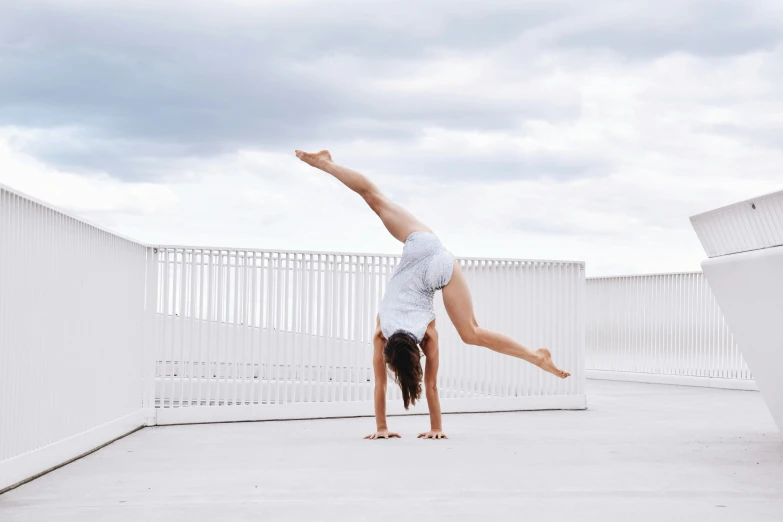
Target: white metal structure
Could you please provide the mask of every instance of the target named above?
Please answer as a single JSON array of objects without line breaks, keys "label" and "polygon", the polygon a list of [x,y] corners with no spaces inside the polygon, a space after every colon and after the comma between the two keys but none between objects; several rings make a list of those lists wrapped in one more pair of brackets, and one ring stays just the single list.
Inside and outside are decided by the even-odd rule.
[{"label": "white metal structure", "polygon": [[591,278],[587,280],[587,323],[586,366],[589,377],[624,380],[747,389],[755,389],[755,383],[702,272],[687,273]]},{"label": "white metal structure", "polygon": [[0,186],[0,490],[79,455],[144,424],[145,416],[142,407],[142,376],[144,355],[145,279],[150,248],[92,225],[4,187]]},{"label": "white metal structure", "polygon": [[781,191],[717,209],[691,217],[691,222],[709,258],[774,247],[783,245],[783,191]]},{"label": "white metal structure", "polygon": [[703,270],[753,372],[758,386],[779,428],[783,428],[783,332],[783,225],[783,191],[690,218],[710,258],[702,263]]},{"label": "white metal structure", "polygon": [[[144,425],[235,420],[299,418],[373,414],[370,340],[378,303],[398,257],[385,255],[147,246],[98,227],[4,187],[0,187],[0,490],[50,469]],[[533,347],[549,346],[559,363],[574,375],[563,382],[523,362],[461,343],[446,317],[441,300],[436,300],[443,353],[439,384],[445,412],[565,408],[584,409],[584,264],[576,262],[460,259],[473,292],[479,323],[514,336]],[[390,385],[389,413],[402,413],[396,386]],[[426,405],[418,405],[412,412],[426,412]]]},{"label": "white metal structure", "polygon": [[[387,255],[275,251],[187,247],[159,247],[159,336],[156,381],[157,424],[230,420],[373,414],[372,340],[379,301],[400,256]],[[582,373],[584,269],[582,263],[508,260],[463,259],[459,261],[472,288],[479,324],[502,331],[536,347],[549,346],[560,364],[575,374],[564,382],[522,361],[462,343],[448,320],[440,298],[436,298],[442,353],[438,387],[445,411],[472,411],[565,408],[585,408]],[[402,413],[399,388],[392,384],[388,388],[390,412]],[[426,411],[426,405],[418,405],[412,412]]]}]

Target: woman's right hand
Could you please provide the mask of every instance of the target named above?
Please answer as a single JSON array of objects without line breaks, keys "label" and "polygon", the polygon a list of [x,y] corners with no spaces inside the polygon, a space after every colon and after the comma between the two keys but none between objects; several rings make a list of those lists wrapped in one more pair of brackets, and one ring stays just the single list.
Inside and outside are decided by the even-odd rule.
[{"label": "woman's right hand", "polygon": [[382,429],[372,434],[365,436],[364,439],[374,440],[382,438],[386,439],[393,438],[402,438],[399,434],[391,432],[387,429]]}]

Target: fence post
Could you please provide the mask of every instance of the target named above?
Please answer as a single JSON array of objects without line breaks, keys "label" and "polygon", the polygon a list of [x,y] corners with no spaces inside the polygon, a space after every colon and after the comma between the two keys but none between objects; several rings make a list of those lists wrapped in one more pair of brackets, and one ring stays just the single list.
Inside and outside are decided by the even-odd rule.
[{"label": "fence post", "polygon": [[153,426],[157,424],[155,402],[155,379],[158,335],[157,337],[158,265],[158,247],[148,247],[146,256],[145,295],[145,305],[143,326],[144,330],[143,334],[142,367],[143,396],[142,401],[146,426]]}]

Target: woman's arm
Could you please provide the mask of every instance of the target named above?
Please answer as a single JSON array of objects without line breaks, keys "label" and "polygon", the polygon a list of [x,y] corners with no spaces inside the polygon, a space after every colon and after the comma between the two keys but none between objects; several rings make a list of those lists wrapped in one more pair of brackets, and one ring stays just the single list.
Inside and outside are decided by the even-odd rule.
[{"label": "woman's arm", "polygon": [[380,328],[379,318],[377,324],[376,331],[373,337],[373,364],[375,380],[374,401],[377,432],[363,438],[367,439],[371,439],[400,437],[400,434],[389,432],[386,420],[386,398],[387,376],[383,351],[386,341],[383,337]]},{"label": "woman's arm", "polygon": [[433,321],[428,327],[427,331],[421,345],[423,351],[426,358],[425,373],[424,378],[426,398],[430,415],[431,431],[419,434],[419,438],[431,438],[435,439],[448,438],[442,431],[441,409],[439,399],[437,387],[437,378],[439,363],[439,353],[438,334]]}]

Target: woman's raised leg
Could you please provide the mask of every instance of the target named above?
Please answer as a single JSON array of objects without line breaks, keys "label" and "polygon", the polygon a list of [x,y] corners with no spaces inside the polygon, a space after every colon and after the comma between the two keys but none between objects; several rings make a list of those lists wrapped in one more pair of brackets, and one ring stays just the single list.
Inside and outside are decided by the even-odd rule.
[{"label": "woman's raised leg", "polygon": [[324,150],[317,153],[307,153],[297,149],[296,154],[299,159],[312,166],[331,174],[349,188],[361,196],[375,213],[379,216],[386,228],[395,238],[404,243],[407,238],[412,232],[425,231],[432,232],[429,228],[419,221],[407,210],[390,200],[365,176],[358,172],[334,163],[328,151]]},{"label": "woman's raised leg", "polygon": [[505,335],[480,327],[475,318],[471,295],[466,281],[459,264],[456,260],[450,282],[442,290],[444,304],[450,319],[458,332],[462,340],[467,344],[482,346],[498,352],[525,360],[560,378],[567,378],[570,374],[556,367],[552,361],[551,354],[545,347],[532,351],[509,337]]}]

